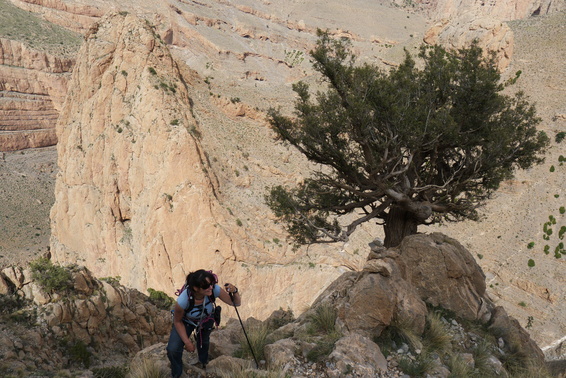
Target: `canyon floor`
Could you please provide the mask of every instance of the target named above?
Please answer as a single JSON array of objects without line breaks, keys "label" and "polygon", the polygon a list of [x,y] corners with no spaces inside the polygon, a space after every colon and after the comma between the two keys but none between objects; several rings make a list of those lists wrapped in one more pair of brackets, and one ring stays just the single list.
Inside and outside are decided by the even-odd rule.
[{"label": "canyon floor", "polygon": [[[540,251],[542,226],[550,214],[557,214],[557,207],[565,205],[566,192],[564,188],[566,167],[557,165],[557,158],[566,152],[566,142],[554,143],[555,133],[566,131],[566,65],[564,61],[566,54],[566,12],[509,23],[516,34],[513,62],[505,75],[512,77],[516,71],[523,71],[516,87],[525,91],[536,104],[543,122],[542,127],[552,139],[546,163],[527,172],[519,172],[516,179],[505,184],[483,211],[485,218],[479,223],[465,223],[439,227],[441,231],[461,241],[475,256],[486,273],[490,294],[525,326],[531,321],[530,332],[541,347],[548,346],[566,334],[566,320],[564,316],[565,281],[564,277],[565,259],[557,260],[551,255],[546,256]],[[53,191],[57,169],[56,165],[57,153],[54,147],[0,154],[0,268],[14,264],[23,265],[49,251],[49,211],[54,199]],[[526,261],[532,256],[538,264],[530,271]],[[536,248],[531,251],[526,248],[529,242],[535,242]],[[264,194],[259,192],[254,200],[260,200]],[[549,172],[554,164],[556,172]],[[251,143],[259,143],[256,137]],[[547,312],[546,306],[553,308]]]}]

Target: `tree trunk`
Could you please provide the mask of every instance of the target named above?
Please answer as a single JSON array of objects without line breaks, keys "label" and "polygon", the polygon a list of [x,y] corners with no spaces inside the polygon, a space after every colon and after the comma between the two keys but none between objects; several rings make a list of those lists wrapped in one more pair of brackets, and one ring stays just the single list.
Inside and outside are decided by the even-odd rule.
[{"label": "tree trunk", "polygon": [[384,245],[386,248],[395,247],[400,244],[404,237],[418,233],[417,232],[418,220],[415,214],[406,210],[399,206],[394,205],[390,209],[385,221],[384,227],[385,235]]}]

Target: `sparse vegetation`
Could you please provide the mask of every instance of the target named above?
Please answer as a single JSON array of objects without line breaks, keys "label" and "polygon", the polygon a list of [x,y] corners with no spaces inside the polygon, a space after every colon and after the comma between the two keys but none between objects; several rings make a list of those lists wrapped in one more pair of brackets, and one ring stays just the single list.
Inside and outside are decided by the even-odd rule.
[{"label": "sparse vegetation", "polygon": [[[126,378],[128,370],[127,367],[119,366],[110,366],[112,367],[92,368],[93,378]],[[149,376],[145,378],[150,378]]]},{"label": "sparse vegetation", "polygon": [[32,278],[47,292],[63,292],[71,290],[73,287],[71,272],[66,268],[55,265],[48,259],[45,258],[41,258],[30,263],[30,267],[32,272]]},{"label": "sparse vegetation", "polygon": [[154,359],[145,358],[137,363],[132,365],[128,374],[127,373],[127,378],[167,378],[171,376],[170,371],[164,370]]},{"label": "sparse vegetation", "polygon": [[165,292],[155,290],[151,288],[148,288],[149,298],[150,302],[159,308],[166,310],[170,310],[175,301],[172,297],[169,297]]},{"label": "sparse vegetation", "polygon": [[15,6],[8,1],[0,1],[0,37],[7,37],[8,39],[18,41],[37,50],[60,56],[69,57],[74,56],[77,52],[82,42],[82,37],[81,35],[49,22],[37,16],[32,12],[26,11]]}]

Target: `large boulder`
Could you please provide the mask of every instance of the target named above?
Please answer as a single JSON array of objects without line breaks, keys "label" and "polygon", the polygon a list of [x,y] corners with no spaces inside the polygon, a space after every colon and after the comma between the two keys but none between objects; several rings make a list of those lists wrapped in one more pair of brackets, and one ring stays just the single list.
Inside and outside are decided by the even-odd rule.
[{"label": "large boulder", "polygon": [[440,233],[434,233],[429,235],[419,234],[408,237],[395,249],[398,253],[398,262],[401,268],[402,277],[417,291],[421,299],[433,306],[439,306],[452,311],[462,318],[473,320],[480,319],[487,320],[491,309],[486,294],[485,275],[469,251],[456,240]]}]

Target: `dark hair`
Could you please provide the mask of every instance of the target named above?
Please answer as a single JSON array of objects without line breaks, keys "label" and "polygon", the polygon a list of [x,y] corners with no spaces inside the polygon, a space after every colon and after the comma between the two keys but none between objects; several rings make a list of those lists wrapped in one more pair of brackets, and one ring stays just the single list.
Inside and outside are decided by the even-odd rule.
[{"label": "dark hair", "polygon": [[203,269],[201,269],[194,272],[188,274],[186,278],[186,283],[189,288],[192,289],[195,287],[203,288],[207,283],[207,277],[209,282],[212,284],[216,284],[217,282],[215,275],[211,271],[207,271]]}]

